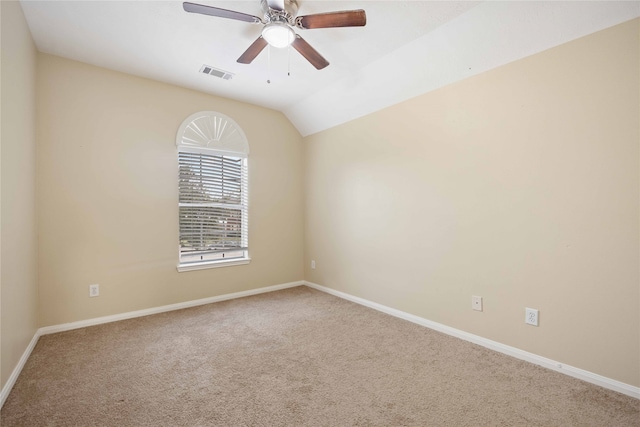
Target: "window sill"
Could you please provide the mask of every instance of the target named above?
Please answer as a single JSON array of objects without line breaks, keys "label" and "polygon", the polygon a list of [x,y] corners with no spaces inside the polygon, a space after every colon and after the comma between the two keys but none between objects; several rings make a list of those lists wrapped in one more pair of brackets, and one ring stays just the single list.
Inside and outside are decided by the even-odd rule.
[{"label": "window sill", "polygon": [[239,259],[198,263],[186,264],[177,266],[177,272],[183,272],[197,270],[216,268],[226,267],[249,264],[251,260],[250,258],[239,258]]}]

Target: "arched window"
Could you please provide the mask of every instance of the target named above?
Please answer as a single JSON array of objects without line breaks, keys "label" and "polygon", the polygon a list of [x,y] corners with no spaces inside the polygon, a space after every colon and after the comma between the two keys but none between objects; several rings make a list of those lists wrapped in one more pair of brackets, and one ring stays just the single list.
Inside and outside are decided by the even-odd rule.
[{"label": "arched window", "polygon": [[243,264],[250,262],[248,251],[248,163],[249,146],[244,132],[233,120],[222,114],[210,110],[190,115],[179,128],[176,139],[179,169],[179,271]]}]

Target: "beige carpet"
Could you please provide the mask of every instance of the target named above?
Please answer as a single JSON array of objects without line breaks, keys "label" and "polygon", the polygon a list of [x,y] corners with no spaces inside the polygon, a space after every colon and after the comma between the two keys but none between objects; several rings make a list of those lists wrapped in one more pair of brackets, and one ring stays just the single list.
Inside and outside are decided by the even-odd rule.
[{"label": "beige carpet", "polygon": [[297,288],[41,337],[1,412],[2,426],[418,426],[640,426],[640,401],[424,328],[305,287]]}]

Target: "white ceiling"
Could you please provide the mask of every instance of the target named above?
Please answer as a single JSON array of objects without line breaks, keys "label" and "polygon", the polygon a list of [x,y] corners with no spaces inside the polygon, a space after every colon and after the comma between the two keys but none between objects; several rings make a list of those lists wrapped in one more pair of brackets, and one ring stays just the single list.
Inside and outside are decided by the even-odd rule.
[{"label": "white ceiling", "polygon": [[[267,48],[248,66],[235,61],[260,34],[261,25],[183,12],[181,1],[98,1],[22,0],[23,11],[39,51],[282,111],[303,135],[308,135],[370,113],[401,101],[639,16],[640,1],[372,1],[337,1],[299,0],[299,16],[336,10],[365,9],[367,14],[366,27],[295,30],[332,64],[319,72],[294,50]],[[262,17],[259,0],[213,1],[190,1]],[[223,80],[199,72],[203,63],[234,73],[233,80]]]}]

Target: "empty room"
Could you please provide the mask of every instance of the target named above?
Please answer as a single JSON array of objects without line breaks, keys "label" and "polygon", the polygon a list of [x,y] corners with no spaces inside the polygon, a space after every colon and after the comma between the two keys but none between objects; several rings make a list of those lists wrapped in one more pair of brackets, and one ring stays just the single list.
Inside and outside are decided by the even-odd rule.
[{"label": "empty room", "polygon": [[1,41],[0,86],[0,426],[640,426],[640,1],[341,1],[295,0],[111,1],[0,1]]}]

